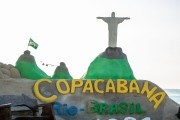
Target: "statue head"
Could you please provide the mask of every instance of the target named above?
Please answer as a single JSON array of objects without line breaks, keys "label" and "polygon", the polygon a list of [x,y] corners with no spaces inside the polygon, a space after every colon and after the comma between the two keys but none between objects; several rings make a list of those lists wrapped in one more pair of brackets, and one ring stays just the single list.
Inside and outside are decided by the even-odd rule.
[{"label": "statue head", "polygon": [[115,12],[112,12],[111,17],[115,17]]}]

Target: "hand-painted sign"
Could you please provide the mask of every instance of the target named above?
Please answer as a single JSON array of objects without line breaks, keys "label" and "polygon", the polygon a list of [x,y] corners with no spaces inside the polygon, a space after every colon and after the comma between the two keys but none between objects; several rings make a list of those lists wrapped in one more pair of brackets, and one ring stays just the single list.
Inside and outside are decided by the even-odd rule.
[{"label": "hand-painted sign", "polygon": [[[164,92],[156,92],[156,91],[158,87],[156,86],[152,87],[154,88],[149,89],[149,85],[148,81],[144,82],[142,87],[141,90],[136,80],[133,80],[128,84],[127,80],[119,79],[116,81],[111,80],[111,79],[106,81],[101,79],[95,80],[88,80],[84,81],[79,79],[73,79],[70,84],[66,81],[68,80],[57,80],[56,83],[56,88],[60,95],[74,94],[76,90],[76,89],[81,88],[83,88],[82,89],[81,93],[83,94],[87,93],[91,94],[93,93],[104,94],[108,93],[129,94],[133,93],[142,94],[146,94],[149,101],[149,102],[153,102],[154,106],[154,109],[157,109],[164,99],[166,95],[166,93]],[[53,95],[49,97],[46,97],[41,94],[39,90],[39,85],[44,82],[51,84],[52,84],[52,81],[48,79],[41,79],[36,82],[34,86],[34,90],[35,96],[39,99],[44,102],[51,102],[57,100],[57,95]],[[101,89],[100,88],[101,85],[105,85],[105,88]],[[62,84],[65,88],[63,89],[61,88]]]},{"label": "hand-painted sign", "polygon": [[[25,95],[37,100],[40,105],[43,99],[51,98],[52,96],[56,96],[55,101],[61,103],[61,107],[58,104],[54,105],[54,112],[56,116],[56,119],[60,120],[71,120],[69,119],[78,120],[85,120],[89,119],[98,120],[110,120],[114,119],[119,120],[151,120],[149,119],[156,120],[178,120],[178,114],[179,104],[177,104],[166,95],[164,90],[159,87],[155,84],[149,81],[143,80],[130,81],[120,80],[63,80],[50,80],[44,81],[40,80],[36,81],[16,79],[14,80],[1,80],[0,83],[1,83],[0,92],[1,96],[6,95],[15,95],[19,96],[24,93]],[[93,112],[93,110],[89,110],[88,106],[92,107],[93,103],[90,103],[91,99],[98,102],[98,112]],[[108,104],[107,109],[103,109],[104,105],[102,104],[104,103]],[[138,110],[145,111],[145,113],[139,114]],[[116,114],[116,110],[121,111],[121,113]],[[158,105],[156,109],[154,109],[154,105]],[[100,104],[101,106],[101,110],[102,114],[100,114]],[[125,111],[126,114],[122,114],[122,111]],[[84,107],[84,111],[80,110]],[[108,110],[108,114],[104,113]],[[1,102],[5,101],[2,98]],[[58,113],[58,109],[60,109],[59,114]],[[12,84],[6,84],[10,82]],[[69,86],[70,90],[67,90]],[[70,93],[74,90],[74,93]],[[66,92],[63,95],[62,92]],[[74,105],[76,107],[70,107]],[[42,97],[42,100],[39,98]]]}]

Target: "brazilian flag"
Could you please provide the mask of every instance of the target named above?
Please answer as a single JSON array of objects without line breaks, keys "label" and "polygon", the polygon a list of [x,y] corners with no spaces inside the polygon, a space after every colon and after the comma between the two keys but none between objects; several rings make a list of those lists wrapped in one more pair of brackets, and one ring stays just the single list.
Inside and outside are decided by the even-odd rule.
[{"label": "brazilian flag", "polygon": [[38,48],[38,44],[35,42],[30,38],[28,45],[29,46],[34,47],[32,48],[36,49]]}]

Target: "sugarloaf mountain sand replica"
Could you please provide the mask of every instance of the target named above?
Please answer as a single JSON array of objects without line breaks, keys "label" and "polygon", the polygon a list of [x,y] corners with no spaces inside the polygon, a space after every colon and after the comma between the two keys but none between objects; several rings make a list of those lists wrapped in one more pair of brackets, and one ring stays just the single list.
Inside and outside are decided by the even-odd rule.
[{"label": "sugarloaf mountain sand replica", "polygon": [[[0,63],[0,120],[6,120],[16,119],[19,120],[56,120],[129,120],[180,120],[180,105],[169,98],[165,91],[150,81],[144,80],[137,80],[134,75],[129,63],[126,55],[120,47],[117,47],[117,34],[118,24],[131,18],[125,17],[115,17],[115,13],[113,11],[110,17],[97,17],[97,18],[107,23],[109,32],[109,46],[92,61],[89,66],[85,75],[79,79],[73,79],[68,70],[65,63],[61,62],[57,67],[53,75],[49,76],[37,66],[34,56],[27,49],[17,60],[15,66],[2,63]],[[28,44],[36,49],[39,46],[31,38]]]}]

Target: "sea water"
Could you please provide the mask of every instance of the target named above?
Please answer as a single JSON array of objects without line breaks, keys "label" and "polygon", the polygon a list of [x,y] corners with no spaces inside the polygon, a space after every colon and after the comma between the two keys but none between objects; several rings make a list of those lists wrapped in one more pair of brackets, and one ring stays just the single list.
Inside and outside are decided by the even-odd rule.
[{"label": "sea water", "polygon": [[168,96],[177,103],[180,104],[180,89],[164,89]]}]

